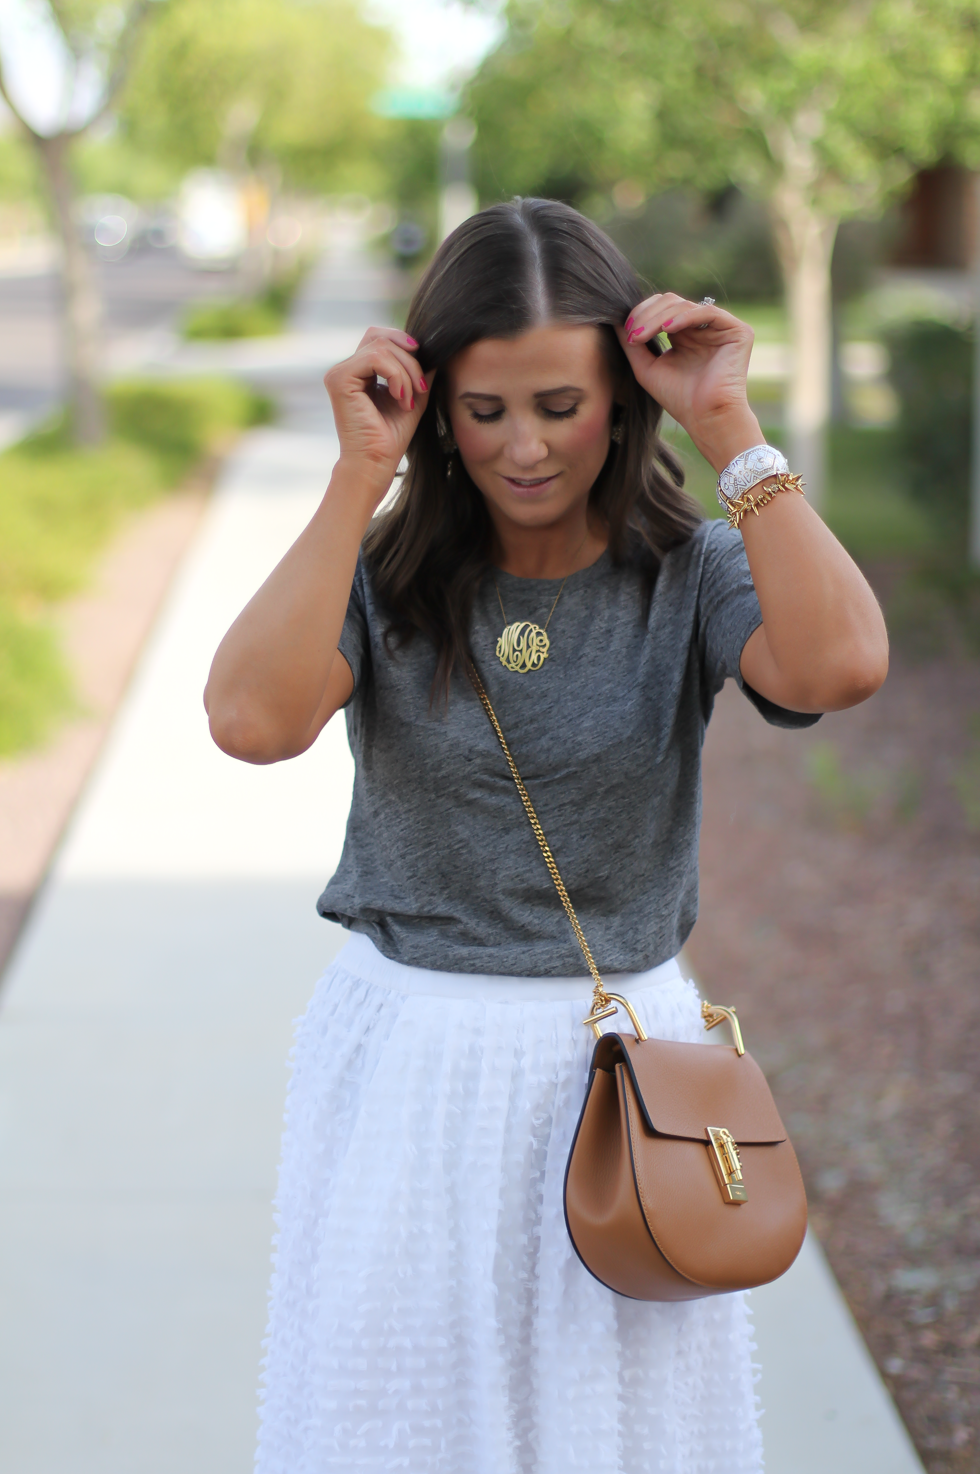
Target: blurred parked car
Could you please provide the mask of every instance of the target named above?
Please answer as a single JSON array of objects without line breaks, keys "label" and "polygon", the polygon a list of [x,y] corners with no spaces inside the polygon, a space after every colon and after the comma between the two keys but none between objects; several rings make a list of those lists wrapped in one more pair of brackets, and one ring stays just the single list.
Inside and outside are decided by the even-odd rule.
[{"label": "blurred parked car", "polygon": [[138,237],[141,214],[139,207],[132,201],[120,195],[106,194],[86,196],[81,200],[78,212],[79,224],[83,237],[102,260],[120,260],[127,254]]},{"label": "blurred parked car", "polygon": [[176,245],[178,233],[178,222],[176,212],[170,208],[159,208],[144,216],[139,225],[139,242],[157,250],[170,248]]},{"label": "blurred parked car", "polygon": [[409,217],[404,217],[396,224],[389,237],[390,248],[398,260],[406,262],[417,257],[425,246],[427,239],[427,232],[418,222]]},{"label": "blurred parked car", "polygon": [[231,175],[219,170],[196,170],[186,177],[181,187],[177,204],[177,245],[183,256],[192,264],[203,269],[227,269],[235,265],[246,251],[249,241],[247,208],[239,182]]}]

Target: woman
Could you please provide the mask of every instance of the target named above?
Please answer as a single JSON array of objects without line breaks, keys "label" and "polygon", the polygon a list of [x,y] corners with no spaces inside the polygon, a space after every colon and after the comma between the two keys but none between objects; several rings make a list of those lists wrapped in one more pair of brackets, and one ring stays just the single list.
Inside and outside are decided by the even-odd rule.
[{"label": "woman", "polygon": [[[404,1470],[411,1474],[532,1474],[745,1471],[761,1468],[746,1306],[737,1294],[672,1306],[628,1301],[596,1282],[574,1255],[562,1221],[561,1180],[587,1073],[591,1034],[581,1026],[592,985],[468,671],[473,660],[514,752],[600,968],[631,1000],[651,1036],[700,1039],[697,998],[674,960],[696,917],[700,746],[715,694],[731,675],[770,723],[798,727],[867,698],[884,680],[888,651],[880,611],[862,575],[791,482],[755,479],[740,529],[702,520],[658,431],[666,409],[719,473],[764,440],[744,391],[752,331],[726,312],[667,293],[647,297],[614,243],[571,208],[526,199],[482,211],[445,241],[416,293],[405,332],[372,327],[353,356],[326,375],[341,451],[320,509],[220,644],[205,695],[214,740],[231,756],[257,763],[280,761],[304,751],[343,707],[357,770],[344,853],[318,907],[354,934],[320,983],[298,1033],[277,1205],[279,1222],[258,1464],[261,1474]],[[378,512],[404,454],[409,467],[391,504]],[[661,332],[673,351],[650,351]]]}]

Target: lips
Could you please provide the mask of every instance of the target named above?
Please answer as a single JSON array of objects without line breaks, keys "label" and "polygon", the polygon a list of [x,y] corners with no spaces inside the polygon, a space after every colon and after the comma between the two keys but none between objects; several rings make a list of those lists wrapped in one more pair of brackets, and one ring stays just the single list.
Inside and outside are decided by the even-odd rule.
[{"label": "lips", "polygon": [[558,472],[547,476],[530,478],[516,478],[504,475],[503,479],[514,494],[521,497],[532,497],[540,494],[555,482]]}]

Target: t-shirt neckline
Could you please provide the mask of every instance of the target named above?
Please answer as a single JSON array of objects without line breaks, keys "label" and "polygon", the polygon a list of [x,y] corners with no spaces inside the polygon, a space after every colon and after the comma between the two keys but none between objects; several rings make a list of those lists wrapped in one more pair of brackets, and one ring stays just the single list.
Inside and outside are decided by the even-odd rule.
[{"label": "t-shirt neckline", "polygon": [[570,586],[573,581],[582,582],[605,569],[610,561],[610,552],[607,545],[594,562],[562,578],[536,578],[520,576],[507,572],[492,565],[490,571],[495,580],[505,580],[525,588],[538,585],[544,587],[557,587],[565,580]]}]

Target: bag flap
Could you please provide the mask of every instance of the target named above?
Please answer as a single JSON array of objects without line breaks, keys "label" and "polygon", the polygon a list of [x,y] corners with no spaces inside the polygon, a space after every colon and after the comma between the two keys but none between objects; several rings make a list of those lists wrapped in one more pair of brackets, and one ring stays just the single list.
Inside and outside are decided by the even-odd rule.
[{"label": "bag flap", "polygon": [[653,1039],[638,1042],[633,1035],[605,1034],[595,1047],[592,1067],[612,1071],[621,1060],[627,1064],[648,1128],[660,1134],[705,1142],[706,1126],[726,1127],[738,1144],[763,1144],[783,1141],[788,1138],[763,1072],[749,1053],[739,1056],[733,1046],[693,1044]]}]

